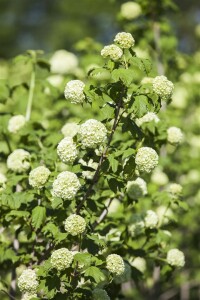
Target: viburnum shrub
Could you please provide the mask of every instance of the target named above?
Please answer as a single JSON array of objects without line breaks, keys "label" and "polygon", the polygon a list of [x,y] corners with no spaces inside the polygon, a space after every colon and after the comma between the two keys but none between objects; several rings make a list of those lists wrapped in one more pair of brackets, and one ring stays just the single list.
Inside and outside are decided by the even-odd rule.
[{"label": "viburnum shrub", "polygon": [[[175,248],[176,242],[167,227],[170,223],[170,208],[183,205],[181,186],[175,182],[168,186],[168,181],[157,191],[148,188],[153,172],[161,172],[159,165],[163,155],[161,150],[170,142],[168,126],[157,115],[162,107],[168,105],[173,89],[173,83],[163,75],[158,78],[155,66],[147,59],[137,57],[133,45],[138,43],[130,33],[119,32],[110,45],[106,46],[98,53],[103,62],[102,66],[90,68],[87,78],[77,79],[73,76],[63,77],[63,81],[58,87],[48,81],[50,69],[48,62],[41,57],[39,52],[30,51],[14,60],[12,68],[21,67],[30,75],[30,82],[26,83],[27,77],[21,74],[16,82],[10,77],[5,86],[8,96],[8,103],[12,99],[16,104],[17,116],[22,116],[26,108],[18,101],[28,99],[24,123],[7,113],[2,120],[1,134],[4,139],[2,146],[2,175],[0,180],[2,238],[1,247],[2,274],[12,273],[9,286],[3,285],[4,292],[15,297],[17,291],[22,293],[22,299],[126,299],[126,290],[120,288],[127,282],[136,286],[142,284],[156,266],[164,280],[177,267],[184,267],[184,252]],[[177,148],[183,134],[176,131],[177,140],[172,144]],[[164,210],[161,217],[158,212],[161,199]],[[147,77],[153,77],[153,81],[143,80]],[[102,79],[100,75],[106,73],[107,77]]]}]

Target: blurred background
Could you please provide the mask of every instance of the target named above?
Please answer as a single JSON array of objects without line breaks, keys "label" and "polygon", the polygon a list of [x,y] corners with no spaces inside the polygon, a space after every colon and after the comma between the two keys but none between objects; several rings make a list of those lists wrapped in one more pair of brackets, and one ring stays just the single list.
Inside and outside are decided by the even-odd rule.
[{"label": "blurred background", "polygon": [[[91,37],[104,44],[110,42],[111,37],[118,31],[119,27],[116,16],[120,9],[121,4],[126,1],[120,0],[83,0],[79,1],[69,0],[28,0],[13,1],[9,0],[0,0],[0,58],[10,58],[28,49],[42,49],[47,52],[52,52],[58,49],[74,50],[74,46],[79,40],[87,37]],[[173,2],[178,6],[178,11],[170,12],[167,16],[170,21],[175,34],[179,41],[178,47],[182,52],[191,53],[196,51],[200,42],[200,27],[196,26],[200,23],[200,5],[199,0],[177,0]],[[151,0],[148,5],[151,5]]]}]

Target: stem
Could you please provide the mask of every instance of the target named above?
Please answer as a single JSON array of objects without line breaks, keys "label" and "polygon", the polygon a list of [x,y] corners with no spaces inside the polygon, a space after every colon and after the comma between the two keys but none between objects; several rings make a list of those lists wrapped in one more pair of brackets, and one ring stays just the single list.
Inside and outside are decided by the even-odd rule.
[{"label": "stem", "polygon": [[83,198],[77,207],[76,212],[78,215],[81,209],[88,197],[91,193],[94,186],[98,180],[102,165],[106,157],[107,152],[110,146],[114,133],[119,122],[119,117],[120,109],[122,105],[122,99],[120,99],[116,109],[115,117],[111,132],[110,136],[109,136],[107,145],[105,149],[102,153],[99,161],[98,166],[96,170],[92,181]]},{"label": "stem", "polygon": [[33,101],[33,97],[35,85],[35,65],[33,62],[33,68],[30,81],[30,86],[28,100],[26,112],[26,121],[29,121],[30,120],[32,105]]},{"label": "stem", "polygon": [[97,220],[93,223],[91,227],[92,227],[92,229],[93,231],[96,227],[97,226],[102,222],[107,215],[108,214],[108,210],[112,202],[113,198],[110,198],[108,204],[104,209],[98,219],[99,220]]}]

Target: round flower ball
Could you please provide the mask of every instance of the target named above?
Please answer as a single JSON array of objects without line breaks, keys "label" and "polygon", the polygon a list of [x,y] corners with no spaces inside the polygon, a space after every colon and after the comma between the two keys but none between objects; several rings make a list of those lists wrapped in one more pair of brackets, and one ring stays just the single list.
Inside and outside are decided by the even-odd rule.
[{"label": "round flower ball", "polygon": [[75,196],[81,186],[81,185],[77,176],[73,173],[68,171],[63,171],[65,172],[61,172],[54,181],[53,184],[53,190],[52,192],[53,196],[63,198],[61,199],[68,200],[72,200]]},{"label": "round flower ball", "polygon": [[158,222],[159,220],[157,215],[154,211],[150,210],[148,210],[145,215],[144,222],[145,220],[145,227],[148,228],[152,229],[157,227]]},{"label": "round flower ball", "polygon": [[106,260],[106,267],[109,271],[115,275],[119,275],[123,274],[123,273],[125,269],[124,261],[123,261],[122,257],[116,254],[112,254],[108,255],[108,256]]},{"label": "round flower ball", "polygon": [[37,298],[37,294],[35,294],[25,293],[22,298],[21,300],[31,300],[33,298]]},{"label": "round flower ball", "polygon": [[172,82],[168,80],[166,76],[160,75],[162,76],[158,76],[153,79],[153,90],[162,100],[167,101],[172,97],[174,86]]},{"label": "round flower ball", "polygon": [[85,98],[84,89],[85,85],[82,81],[78,80],[70,80],[66,85],[64,92],[65,98],[71,102],[71,103],[78,104],[82,104],[84,102]]},{"label": "round flower ball", "polygon": [[64,224],[66,232],[67,232],[74,236],[78,235],[84,232],[86,228],[86,224],[85,219],[80,216],[75,214],[71,214],[65,221],[65,224]]},{"label": "round flower ball", "polygon": [[29,293],[32,294],[36,293],[37,289],[39,285],[39,283],[37,279],[37,276],[34,270],[28,269],[27,269],[23,271],[21,275],[18,279],[18,286],[21,292]]},{"label": "round flower ball", "polygon": [[177,196],[181,195],[183,187],[182,189],[182,186],[179,184],[173,183],[169,185],[169,191],[173,196]]},{"label": "round flower ball", "polygon": [[96,300],[110,300],[110,298],[105,290],[98,288],[97,288],[93,290],[93,299]]},{"label": "round flower ball", "polygon": [[52,266],[58,270],[59,271],[66,270],[64,269],[69,268],[73,260],[74,254],[71,250],[70,252],[67,248],[62,248],[57,250],[56,250],[52,253],[50,261]]},{"label": "round flower ball", "polygon": [[152,112],[148,112],[148,113],[143,116],[143,117],[136,119],[136,122],[137,126],[140,126],[144,124],[145,123],[153,122],[158,123],[160,120],[156,114]]},{"label": "round flower ball", "polygon": [[142,197],[146,195],[147,193],[147,185],[145,181],[141,178],[139,177],[134,181],[129,181],[127,184],[127,192],[128,196],[132,199],[137,199]]},{"label": "round flower ball", "polygon": [[142,12],[141,6],[137,3],[129,1],[130,2],[126,2],[121,5],[121,9],[120,11],[121,15],[124,19],[131,20],[132,20],[140,16]]},{"label": "round flower ball", "polygon": [[49,169],[43,166],[40,166],[32,170],[29,174],[29,183],[32,187],[40,189],[45,185],[48,180],[49,177],[51,173]]},{"label": "round flower ball", "polygon": [[144,273],[146,269],[146,262],[144,258],[140,257],[136,257],[131,263],[131,265],[137,269],[142,273]]},{"label": "round flower ball", "polygon": [[8,156],[7,161],[7,165],[8,169],[9,169],[17,173],[22,173],[26,171],[30,168],[30,161],[31,157],[30,153],[22,149],[16,149]]},{"label": "round flower ball", "polygon": [[8,131],[12,133],[16,133],[25,125],[26,121],[25,117],[22,115],[18,115],[11,117],[8,123]]},{"label": "round flower ball", "polygon": [[78,133],[79,129],[79,125],[73,122],[71,123],[66,123],[61,129],[61,133],[66,137],[70,137],[72,138]]},{"label": "round flower ball", "polygon": [[110,44],[112,45],[108,45],[104,47],[101,51],[101,56],[104,58],[109,58],[114,61],[117,61],[122,57],[123,53],[123,52],[120,47],[119,47],[114,44]]},{"label": "round flower ball", "polygon": [[130,48],[134,46],[135,42],[134,38],[133,37],[130,33],[122,32],[120,32],[115,36],[114,41],[114,42],[118,44],[121,48],[125,49],[126,48]]},{"label": "round flower ball", "polygon": [[163,186],[167,184],[169,180],[167,175],[158,167],[159,168],[156,168],[153,172],[151,177],[151,181],[155,184],[160,185],[158,186]]},{"label": "round flower ball", "polygon": [[106,140],[107,134],[107,130],[105,126],[100,122],[96,120],[92,119],[90,119],[88,120],[80,126],[80,128],[79,133],[81,142],[83,146],[83,147],[90,148],[94,148],[98,146],[103,144]]},{"label": "round flower ball", "polygon": [[76,148],[76,144],[74,143],[72,138],[70,137],[65,137],[65,138],[61,140],[57,147],[57,153],[59,157],[62,161],[63,162],[67,164],[72,164],[77,157],[78,153]]},{"label": "round flower ball", "polygon": [[76,56],[72,53],[65,50],[57,50],[53,55],[50,60],[51,67],[51,71],[52,73],[63,74],[67,74],[73,72],[78,66],[78,60]]},{"label": "round flower ball", "polygon": [[158,164],[158,160],[159,158],[155,150],[149,147],[143,147],[138,150],[135,158],[135,162],[139,171],[147,173],[150,173]]},{"label": "round flower ball", "polygon": [[185,264],[185,257],[183,252],[177,249],[172,249],[168,251],[167,256],[167,260],[168,264],[170,264],[172,266],[177,267],[179,268],[184,266]]},{"label": "round flower ball", "polygon": [[183,134],[180,128],[176,127],[171,127],[167,129],[167,140],[170,144],[175,145],[176,145],[180,144],[183,140]]}]

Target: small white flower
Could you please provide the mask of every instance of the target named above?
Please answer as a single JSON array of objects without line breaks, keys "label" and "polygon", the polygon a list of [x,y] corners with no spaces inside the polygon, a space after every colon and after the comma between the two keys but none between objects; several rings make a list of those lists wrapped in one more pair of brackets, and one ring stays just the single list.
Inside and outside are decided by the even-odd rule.
[{"label": "small white flower", "polygon": [[25,117],[22,115],[18,115],[11,117],[8,124],[8,131],[12,133],[16,133],[25,125],[26,121]]},{"label": "small white flower", "polygon": [[130,48],[134,46],[135,42],[134,38],[133,37],[130,33],[122,32],[120,32],[115,36],[114,41],[116,43],[122,48]]},{"label": "small white flower", "polygon": [[63,171],[65,172],[61,172],[54,181],[53,184],[53,190],[52,192],[53,196],[63,198],[61,199],[68,200],[72,200],[75,196],[81,186],[77,176],[73,173],[68,171]]},{"label": "small white flower", "polygon": [[127,192],[128,196],[132,199],[137,199],[141,197],[142,197],[147,194],[147,185],[145,181],[141,178],[139,177],[134,181],[129,181],[127,184]]},{"label": "small white flower", "polygon": [[18,286],[21,292],[33,294],[36,293],[37,289],[39,285],[35,271],[30,269],[26,269],[28,270],[24,270],[18,280]]},{"label": "small white flower", "polygon": [[83,146],[83,147],[94,148],[102,144],[106,141],[107,134],[107,130],[105,126],[100,122],[96,120],[92,119],[90,119],[88,120],[80,126],[80,128],[79,133],[81,142]]},{"label": "small white flower", "polygon": [[72,53],[65,50],[57,50],[53,55],[50,60],[51,67],[51,71],[52,73],[65,74],[72,73],[78,66],[78,60],[76,56]]},{"label": "small white flower", "polygon": [[136,122],[137,126],[140,126],[145,123],[153,122],[158,123],[160,120],[156,114],[152,112],[148,112],[147,114],[140,118],[136,119]]},{"label": "small white flower", "polygon": [[129,1],[130,2],[126,2],[121,5],[121,12],[120,10],[121,15],[124,19],[131,20],[132,20],[140,16],[142,12],[141,6],[137,3]]},{"label": "small white flower", "polygon": [[64,93],[66,99],[70,101],[71,103],[78,104],[82,104],[84,102],[85,98],[84,89],[85,85],[82,81],[78,80],[70,80],[66,85]]},{"label": "small white flower", "polygon": [[168,128],[167,133],[167,138],[168,142],[172,144],[172,145],[176,145],[180,144],[183,140],[183,134],[180,128],[173,126],[175,127],[172,127]]},{"label": "small white flower", "polygon": [[172,266],[177,267],[179,268],[184,266],[185,264],[185,257],[183,252],[177,249],[172,249],[168,251],[167,256],[167,260],[168,264],[170,264]]},{"label": "small white flower", "polygon": [[113,61],[117,61],[122,57],[123,53],[123,52],[119,47],[114,44],[110,44],[112,45],[105,46],[101,51],[101,56],[104,58],[109,58],[113,60]]},{"label": "small white flower", "polygon": [[32,187],[40,189],[44,186],[48,179],[50,174],[51,173],[49,169],[43,166],[40,166],[32,170],[29,174],[29,183]]},{"label": "small white flower", "polygon": [[52,255],[51,256],[51,260],[50,260],[53,267],[55,268],[59,271],[64,270],[67,268],[69,268],[73,260],[74,254],[71,250],[70,252],[67,248],[63,248],[53,251]]},{"label": "small white flower", "polygon": [[74,214],[72,214],[66,219],[64,224],[65,228],[65,230],[69,233],[74,236],[78,235],[84,232],[86,228],[86,224],[85,220],[81,216]]},{"label": "small white flower", "polygon": [[145,220],[145,227],[152,229],[157,227],[158,222],[158,218],[157,214],[153,211],[152,210],[148,210],[145,215],[144,222]]},{"label": "small white flower", "polygon": [[120,275],[123,274],[123,273],[125,269],[124,262],[121,256],[120,256],[116,254],[112,254],[108,255],[108,256],[106,260],[106,268],[112,273],[116,275]]},{"label": "small white flower", "polygon": [[153,90],[161,99],[165,101],[169,100],[172,96],[174,87],[173,83],[170,81],[165,76],[161,75],[154,78],[153,83]]},{"label": "small white flower", "polygon": [[79,125],[78,124],[71,122],[73,123],[66,123],[61,129],[61,133],[66,137],[72,137],[72,138],[78,133],[79,129]]},{"label": "small white flower", "polygon": [[7,165],[8,169],[10,169],[15,172],[20,173],[27,171],[30,167],[30,160],[31,158],[30,153],[22,149],[16,149],[8,156],[7,161]]},{"label": "small white flower", "polygon": [[138,150],[135,158],[135,162],[139,171],[147,173],[150,173],[158,164],[158,160],[159,158],[155,150],[149,147],[143,147]]},{"label": "small white flower", "polygon": [[62,161],[63,162],[67,164],[72,164],[77,157],[78,153],[76,148],[76,144],[74,143],[72,138],[70,137],[65,137],[65,138],[61,140],[57,147],[57,153],[59,157]]}]

